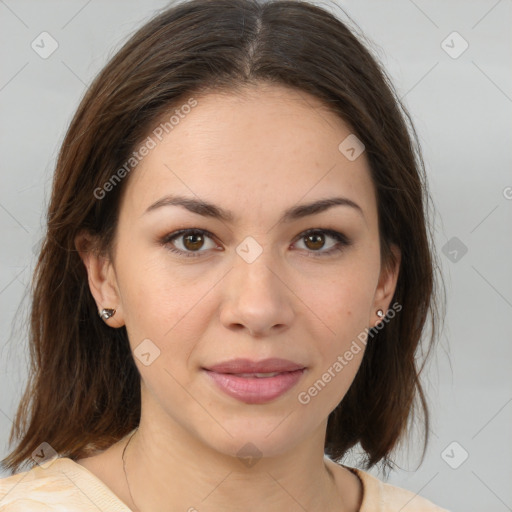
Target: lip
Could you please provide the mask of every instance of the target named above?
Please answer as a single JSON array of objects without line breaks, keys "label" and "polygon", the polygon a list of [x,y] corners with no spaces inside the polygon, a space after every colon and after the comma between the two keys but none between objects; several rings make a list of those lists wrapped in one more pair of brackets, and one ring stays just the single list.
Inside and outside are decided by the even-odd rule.
[{"label": "lip", "polygon": [[271,358],[259,361],[258,362],[247,359],[239,358],[226,361],[204,368],[204,369],[219,373],[231,374],[246,373],[260,373],[283,372],[292,372],[292,371],[304,369],[304,365],[289,360],[278,358]]},{"label": "lip", "polygon": [[[262,404],[275,399],[284,394],[297,384],[306,369],[303,365],[284,359],[273,358],[257,362],[246,359],[236,359],[217,364],[203,369],[208,376],[217,386],[221,390],[228,395],[248,404]],[[271,377],[242,376],[239,374],[272,373],[279,372],[279,374]]]}]

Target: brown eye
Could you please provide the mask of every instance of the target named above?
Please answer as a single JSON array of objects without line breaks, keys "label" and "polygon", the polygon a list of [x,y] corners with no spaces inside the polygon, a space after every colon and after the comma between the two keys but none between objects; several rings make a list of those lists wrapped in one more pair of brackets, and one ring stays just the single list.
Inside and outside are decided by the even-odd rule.
[{"label": "brown eye", "polygon": [[[336,231],[327,229],[312,229],[300,235],[298,241],[304,243],[306,248],[307,256],[318,257],[328,256],[334,253],[341,251],[352,243],[345,235]],[[326,239],[332,239],[334,242],[326,246]]]},{"label": "brown eye", "polygon": [[318,232],[317,232],[306,235],[304,238],[307,247],[312,250],[317,250],[322,249],[325,243],[325,237]]},{"label": "brown eye", "polygon": [[[166,246],[170,251],[187,257],[195,257],[202,256],[209,249],[213,249],[217,246],[213,241],[213,235],[205,230],[193,229],[185,229],[166,235],[161,241],[162,245]],[[206,240],[211,240],[210,247],[206,246],[204,249]]]},{"label": "brown eye", "polygon": [[192,251],[198,250],[203,246],[204,242],[204,238],[202,234],[198,233],[194,233],[183,236],[183,244],[186,249]]}]

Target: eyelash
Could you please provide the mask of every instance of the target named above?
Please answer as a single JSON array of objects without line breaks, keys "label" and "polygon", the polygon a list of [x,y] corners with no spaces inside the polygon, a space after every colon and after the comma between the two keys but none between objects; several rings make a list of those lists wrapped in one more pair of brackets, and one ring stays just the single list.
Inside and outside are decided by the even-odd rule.
[{"label": "eyelash", "polygon": [[[346,247],[351,245],[351,241],[343,234],[333,230],[327,229],[313,228],[301,233],[296,239],[294,243],[311,234],[324,234],[336,240],[338,243],[330,249],[326,251],[315,251],[309,250],[307,256],[310,257],[325,257],[341,251]],[[211,239],[215,238],[212,233],[206,230],[195,228],[187,228],[165,235],[159,242],[172,252],[185,257],[201,257],[206,251],[184,251],[172,246],[171,242],[183,235],[196,234],[205,235]]]}]

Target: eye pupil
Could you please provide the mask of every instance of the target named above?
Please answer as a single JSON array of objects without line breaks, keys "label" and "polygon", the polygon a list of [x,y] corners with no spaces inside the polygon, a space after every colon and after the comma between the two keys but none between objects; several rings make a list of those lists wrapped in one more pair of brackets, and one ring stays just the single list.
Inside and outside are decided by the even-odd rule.
[{"label": "eye pupil", "polygon": [[[200,249],[203,243],[204,243],[204,239],[202,235],[198,233],[192,233],[194,234],[189,234],[185,236],[184,237],[184,245],[188,250]],[[188,243],[191,239],[191,245]]]},{"label": "eye pupil", "polygon": [[[310,234],[305,237],[306,243],[310,249],[320,249],[323,247],[324,243],[324,236],[318,233],[314,233]],[[313,247],[312,247],[308,245],[308,241],[310,241],[313,240]]]}]

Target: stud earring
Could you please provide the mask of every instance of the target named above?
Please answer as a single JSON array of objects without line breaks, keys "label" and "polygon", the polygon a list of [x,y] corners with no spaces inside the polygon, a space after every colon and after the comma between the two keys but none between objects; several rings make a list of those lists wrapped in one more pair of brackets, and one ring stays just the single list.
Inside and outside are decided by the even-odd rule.
[{"label": "stud earring", "polygon": [[[384,313],[382,309],[378,309],[376,312],[377,316],[381,319],[384,317]],[[382,325],[381,324],[380,320],[379,321],[378,320],[375,324],[374,327],[379,328],[378,326]]]},{"label": "stud earring", "polygon": [[98,313],[100,317],[104,320],[108,320],[110,318],[116,313],[116,309],[112,309],[107,308],[103,309]]}]

